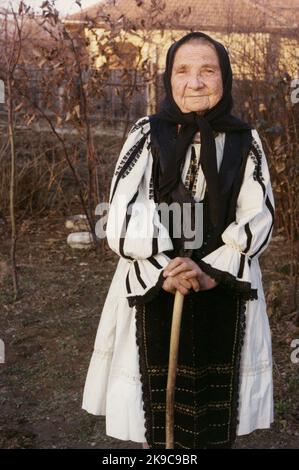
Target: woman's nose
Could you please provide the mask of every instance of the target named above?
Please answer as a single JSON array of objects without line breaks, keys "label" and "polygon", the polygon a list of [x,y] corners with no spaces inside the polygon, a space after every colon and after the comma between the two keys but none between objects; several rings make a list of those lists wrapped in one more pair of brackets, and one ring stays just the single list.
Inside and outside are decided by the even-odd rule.
[{"label": "woman's nose", "polygon": [[200,76],[198,75],[193,75],[195,76],[191,76],[188,81],[188,87],[191,88],[196,89],[201,88],[205,86],[204,82]]}]

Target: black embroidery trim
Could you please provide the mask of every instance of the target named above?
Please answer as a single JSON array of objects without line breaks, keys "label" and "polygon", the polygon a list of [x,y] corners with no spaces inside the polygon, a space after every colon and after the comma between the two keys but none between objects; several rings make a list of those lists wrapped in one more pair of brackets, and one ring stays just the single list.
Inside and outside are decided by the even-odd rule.
[{"label": "black embroidery trim", "polygon": [[123,258],[130,259],[132,260],[133,258],[124,254],[124,245],[127,228],[132,214],[129,210],[128,214],[128,209],[136,200],[139,192],[137,189],[137,191],[129,202],[127,207],[126,214],[123,224],[121,234],[119,241],[119,250],[120,254]]},{"label": "black embroidery trim", "polygon": [[129,149],[123,157],[114,173],[115,176],[119,175],[121,173],[120,177],[124,176],[123,175],[123,171],[125,170],[124,166],[131,156],[135,156],[137,151],[140,151],[140,143],[142,140],[142,138],[138,141],[131,147]]},{"label": "black embroidery trim", "polygon": [[[197,183],[198,180],[199,166],[198,166],[195,176],[195,177],[192,189],[192,194],[194,198],[196,197]],[[199,164],[200,166],[200,163]]]},{"label": "black embroidery trim", "polygon": [[189,190],[193,191],[192,190],[194,186],[195,180],[198,170],[197,159],[195,149],[193,145],[192,144],[191,151],[191,158],[190,167],[189,186]]},{"label": "black embroidery trim", "polygon": [[253,138],[251,148],[249,154],[253,161],[254,161],[255,167],[253,175],[253,179],[258,181],[262,188],[263,192],[264,196],[266,191],[265,186],[263,182],[264,178],[262,174],[262,157],[263,155],[261,150],[256,140],[254,139]]},{"label": "black embroidery trim", "polygon": [[143,144],[142,147],[139,148],[137,153],[135,154],[134,158],[130,159],[130,163],[129,161],[128,164],[121,177],[121,178],[125,178],[131,171],[135,165],[139,158],[141,154],[143,149]]},{"label": "black embroidery trim", "polygon": [[[129,135],[133,133],[141,128],[146,124],[149,124],[149,118],[147,117],[143,119],[134,124],[131,129],[129,133]],[[141,129],[141,130],[143,134],[143,129]]]},{"label": "black embroidery trim", "polygon": [[229,441],[231,447],[236,439],[236,433],[239,422],[240,396],[240,384],[241,364],[242,350],[244,343],[246,328],[246,314],[245,316],[246,308],[246,301],[243,297],[239,297],[239,303],[240,327],[240,337],[238,343],[238,347],[236,363],[235,383],[234,384],[233,390],[235,390],[235,396],[232,401],[233,404],[232,417],[230,429],[230,439]]},{"label": "black embroidery trim", "polygon": [[[246,223],[244,228],[247,238],[247,242],[245,250],[244,248],[244,253],[247,253],[249,250],[251,245],[252,237],[252,233],[250,229],[249,223]],[[245,262],[245,254],[242,253],[241,256],[239,270],[237,276],[238,278],[242,278],[244,270]]]},{"label": "black embroidery trim", "polygon": [[194,148],[192,145],[191,152],[191,157],[189,166],[184,183],[185,187],[188,189],[190,189],[190,181],[191,175],[192,159],[192,151]]},{"label": "black embroidery trim", "polygon": [[[150,448],[153,446],[152,437],[150,430],[152,430],[153,423],[152,422],[152,417],[150,412],[151,398],[146,391],[150,390],[149,378],[149,374],[140,374],[141,385],[142,387],[143,406],[145,426],[145,437],[146,441]],[[144,314],[145,308],[143,304],[141,304],[136,306],[136,312],[135,316],[136,326],[136,341],[139,354],[140,368],[142,370],[146,370],[147,367],[144,349],[142,345],[143,338],[142,337],[142,315]]]},{"label": "black embroidery trim", "polygon": [[241,253],[240,260],[239,268],[238,272],[237,277],[240,278],[244,275],[243,274],[245,263],[245,254],[243,253]]},{"label": "black embroidery trim", "polygon": [[228,287],[232,289],[232,293],[234,293],[237,295],[241,295],[244,300],[253,300],[258,299],[257,289],[251,288],[251,283],[243,281],[237,280],[232,274],[217,269],[200,259],[197,263],[202,270],[211,277],[215,279],[217,282],[225,284]]},{"label": "black embroidery trim", "polygon": [[247,242],[245,250],[244,248],[244,253],[247,253],[249,250],[251,245],[252,237],[252,231],[251,233],[249,222],[245,224],[245,230],[247,237]]},{"label": "black embroidery trim", "polygon": [[257,255],[261,250],[267,242],[270,236],[274,223],[274,215],[275,217],[274,209],[268,196],[267,197],[265,202],[270,214],[271,212],[272,222],[270,228],[265,239],[259,248],[252,256],[252,257]]},{"label": "black embroidery trim", "polygon": [[131,308],[138,305],[139,304],[145,303],[153,299],[157,294],[162,287],[163,283],[165,279],[163,276],[163,271],[161,271],[157,283],[151,288],[143,295],[139,295],[135,296],[127,297],[129,305]]},{"label": "black embroidery trim", "polygon": [[142,286],[145,290],[147,286],[146,284],[143,280],[141,276],[139,265],[137,260],[134,260],[134,267],[137,278],[141,286]]},{"label": "black embroidery trim", "polygon": [[149,260],[147,261],[152,262],[150,263],[158,269],[162,269],[164,267],[162,266],[161,266],[159,262],[153,257],[151,257],[147,259]]},{"label": "black embroidery trim", "polygon": [[115,172],[116,179],[110,200],[110,204],[113,198],[120,179],[128,175],[128,174],[135,165],[140,156],[147,137],[149,132],[143,136],[134,146],[130,148],[120,163],[118,168]]},{"label": "black embroidery trim", "polygon": [[149,192],[148,196],[150,200],[153,200],[154,198],[154,193],[153,180],[153,176],[152,174],[150,179],[149,186]]},{"label": "black embroidery trim", "polygon": [[194,146],[193,144],[191,147],[191,152],[189,168],[188,169],[184,183],[184,187],[185,186],[187,190],[191,191],[193,195],[195,194],[196,190],[197,189],[193,187],[195,186],[197,180],[198,174],[199,165],[197,163],[197,158]]},{"label": "black embroidery trim", "polygon": [[126,283],[127,293],[129,293],[130,295],[131,291],[129,280],[129,270],[126,277]]}]

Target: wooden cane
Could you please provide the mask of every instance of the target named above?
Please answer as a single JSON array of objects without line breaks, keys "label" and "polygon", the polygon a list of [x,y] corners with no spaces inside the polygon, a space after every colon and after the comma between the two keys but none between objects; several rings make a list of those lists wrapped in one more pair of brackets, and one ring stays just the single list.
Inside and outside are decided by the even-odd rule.
[{"label": "wooden cane", "polygon": [[166,401],[166,449],[174,449],[174,398],[177,369],[178,356],[180,333],[181,320],[184,300],[184,295],[178,290],[176,290],[172,319],[171,333],[170,342],[169,361],[167,382]]}]

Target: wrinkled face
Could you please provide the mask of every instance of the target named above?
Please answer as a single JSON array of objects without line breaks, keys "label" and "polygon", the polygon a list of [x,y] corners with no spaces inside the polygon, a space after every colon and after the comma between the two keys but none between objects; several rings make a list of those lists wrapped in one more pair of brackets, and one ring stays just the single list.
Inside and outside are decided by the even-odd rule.
[{"label": "wrinkled face", "polygon": [[216,51],[212,45],[199,42],[189,42],[180,46],[175,55],[171,77],[171,82],[173,98],[180,109],[183,113],[194,112],[201,114],[216,105],[221,99],[223,92],[222,76],[218,56]]}]

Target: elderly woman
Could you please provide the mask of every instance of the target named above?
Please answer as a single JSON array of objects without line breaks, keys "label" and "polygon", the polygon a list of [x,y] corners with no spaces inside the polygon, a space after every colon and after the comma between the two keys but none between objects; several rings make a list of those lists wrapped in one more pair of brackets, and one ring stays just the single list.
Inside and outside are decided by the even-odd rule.
[{"label": "elderly woman", "polygon": [[[260,428],[268,428],[273,420],[273,406],[271,340],[258,258],[268,245],[273,228],[274,204],[267,164],[260,139],[256,130],[232,115],[232,73],[229,58],[224,46],[205,34],[197,32],[188,34],[172,45],[168,51],[164,76],[165,98],[158,114],[141,119],[133,126],[117,162],[111,185],[107,236],[109,245],[120,257],[103,309],[86,381],[82,408],[95,415],[106,415],[106,434],[116,438],[144,443],[144,447],[165,448],[165,410],[170,331],[175,291],[179,290],[185,297],[181,327],[174,410],[174,448],[230,448],[236,437]],[[161,220],[161,211],[156,208],[162,201],[168,208],[171,203],[201,205],[203,209],[202,244],[186,251],[184,236],[175,236],[179,218],[172,217],[168,228]]]}]

